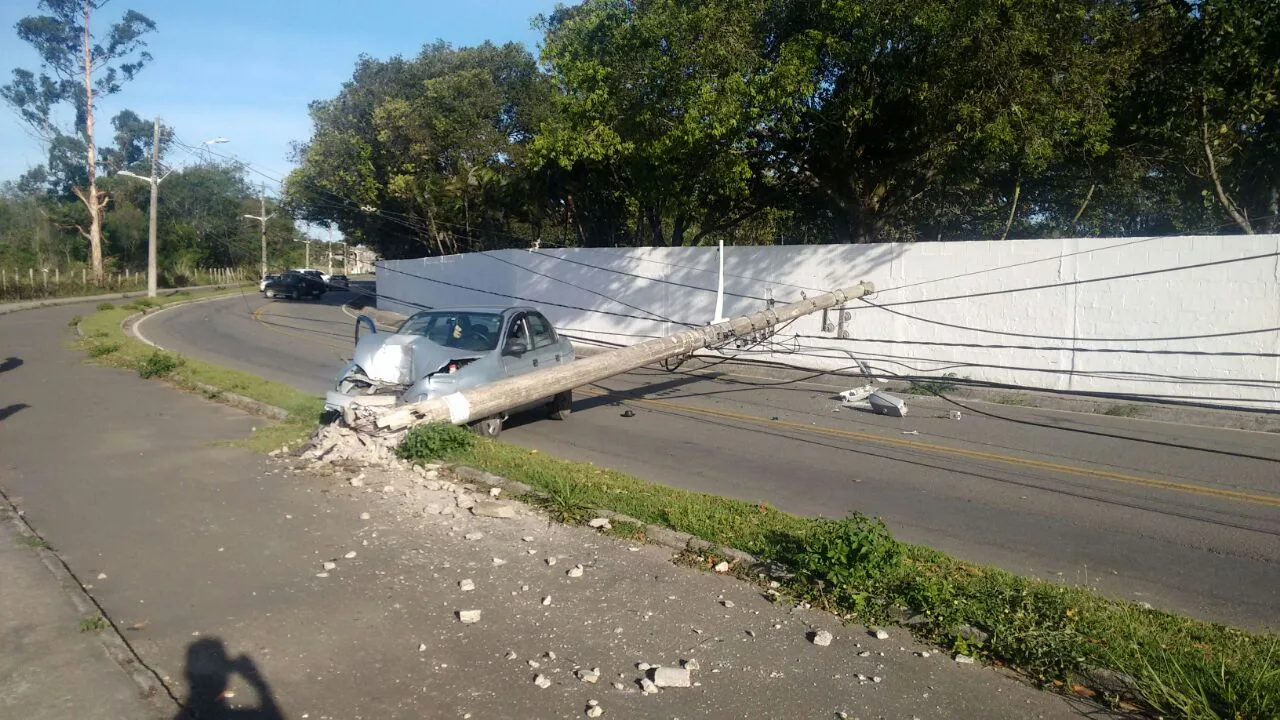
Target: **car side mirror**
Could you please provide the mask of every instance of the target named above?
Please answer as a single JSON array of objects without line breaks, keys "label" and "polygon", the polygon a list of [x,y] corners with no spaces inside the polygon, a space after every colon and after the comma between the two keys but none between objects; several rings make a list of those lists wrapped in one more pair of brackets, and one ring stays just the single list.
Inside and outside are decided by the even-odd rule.
[{"label": "car side mirror", "polygon": [[361,334],[361,324],[367,325],[371,334],[375,334],[377,330],[375,322],[367,315],[362,314],[357,317],[355,327],[354,338],[356,343],[358,344]]},{"label": "car side mirror", "polygon": [[527,345],[524,341],[512,339],[508,341],[505,346],[503,355],[518,356],[522,355],[528,351]]}]

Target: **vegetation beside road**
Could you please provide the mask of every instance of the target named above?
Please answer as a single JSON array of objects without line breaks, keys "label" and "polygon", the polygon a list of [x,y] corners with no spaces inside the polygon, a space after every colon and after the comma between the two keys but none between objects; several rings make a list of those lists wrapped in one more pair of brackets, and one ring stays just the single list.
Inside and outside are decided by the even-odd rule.
[{"label": "vegetation beside road", "polygon": [[[569,462],[499,442],[479,439],[459,427],[430,425],[415,429],[401,449],[401,456],[415,460],[438,459],[471,466],[527,484],[546,495],[537,501],[557,520],[582,523],[598,510],[613,511],[782,564],[795,573],[782,585],[787,594],[866,624],[903,623],[916,635],[950,650],[1015,668],[1046,686],[1126,707],[1178,718],[1280,718],[1280,639],[1106,599],[1088,588],[1023,578],[997,569],[977,566],[893,538],[879,521],[857,514],[841,519],[801,518],[771,507],[663,486],[587,463]],[[83,347],[99,361],[164,378],[178,386],[206,394],[233,393],[288,410],[289,420],[260,427],[247,444],[260,452],[302,442],[316,426],[323,401],[278,383],[155,349],[123,333],[121,323],[128,315],[192,297],[180,295],[118,306],[109,303],[80,321]],[[1127,682],[1102,682],[1088,673],[1098,666],[1127,675]],[[625,527],[628,537],[642,538],[644,529]],[[703,556],[702,561],[712,565],[718,558]]]},{"label": "vegetation beside road", "polygon": [[95,360],[109,365],[137,370],[141,376],[162,378],[182,388],[214,397],[220,393],[230,393],[285,410],[288,414],[288,420],[263,427],[244,443],[253,450],[264,451],[304,441],[314,429],[322,411],[323,401],[319,398],[245,372],[236,371],[203,361],[156,349],[124,332],[121,325],[126,318],[138,312],[150,312],[175,302],[240,293],[240,289],[224,289],[196,294],[181,292],[165,297],[140,299],[118,306],[112,303],[99,303],[97,311],[81,319],[79,323],[82,336],[78,344]]},{"label": "vegetation beside road", "polygon": [[451,426],[421,426],[413,430],[400,450],[403,457],[415,460],[439,459],[471,466],[527,484],[547,495],[539,501],[560,521],[583,521],[602,508],[780,563],[795,573],[783,586],[791,595],[865,624],[904,622],[915,634],[952,651],[1011,666],[1050,687],[1091,697],[1101,683],[1089,679],[1090,668],[1108,668],[1131,677],[1133,694],[1098,698],[1118,706],[1131,704],[1169,718],[1280,718],[1280,637],[1250,633],[1108,599],[1085,587],[1046,582],[959,561],[936,551],[894,540],[880,521],[857,514],[841,519],[801,518],[770,507],[656,484],[587,463],[565,461],[504,443],[473,438],[467,431]]}]

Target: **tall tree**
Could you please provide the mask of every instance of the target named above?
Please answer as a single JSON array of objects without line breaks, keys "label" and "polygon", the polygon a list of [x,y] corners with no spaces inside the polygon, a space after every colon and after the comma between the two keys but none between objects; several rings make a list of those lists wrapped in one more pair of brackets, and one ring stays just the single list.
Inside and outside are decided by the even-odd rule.
[{"label": "tall tree", "polygon": [[[120,92],[124,81],[131,80],[152,57],[145,49],[144,35],[155,30],[155,22],[133,10],[128,10],[120,21],[110,26],[104,42],[96,42],[91,27],[94,12],[102,8],[110,0],[40,0],[39,7],[48,14],[25,17],[16,26],[18,37],[32,46],[41,57],[40,73],[15,68],[12,81],[0,89],[0,95],[17,110],[20,117],[50,143],[52,148],[67,147],[66,139],[77,139],[83,144],[86,181],[71,188],[82,202],[89,216],[88,229],[77,228],[89,242],[92,272],[98,282],[103,279],[102,222],[108,196],[97,188],[98,161],[95,143],[95,110],[97,99]],[[69,103],[74,109],[74,124],[71,132],[62,131],[52,116],[54,107]]]}]

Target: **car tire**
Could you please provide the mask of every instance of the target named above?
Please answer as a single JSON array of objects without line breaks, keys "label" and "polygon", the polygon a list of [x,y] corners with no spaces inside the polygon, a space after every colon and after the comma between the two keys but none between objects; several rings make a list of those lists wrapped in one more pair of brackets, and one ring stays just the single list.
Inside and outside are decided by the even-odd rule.
[{"label": "car tire", "polygon": [[556,395],[549,405],[549,415],[551,419],[559,421],[567,420],[572,411],[572,389]]},{"label": "car tire", "polygon": [[503,423],[501,416],[494,416],[474,422],[469,425],[470,429],[478,436],[486,438],[495,438],[499,436],[502,430]]},{"label": "car tire", "polygon": [[300,300],[300,294],[298,290],[292,290],[288,296],[290,300],[295,301]]}]

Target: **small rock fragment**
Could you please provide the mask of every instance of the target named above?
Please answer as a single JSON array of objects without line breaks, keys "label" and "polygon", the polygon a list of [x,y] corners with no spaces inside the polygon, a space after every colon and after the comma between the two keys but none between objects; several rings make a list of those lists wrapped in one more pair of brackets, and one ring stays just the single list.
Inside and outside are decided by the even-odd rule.
[{"label": "small rock fragment", "polygon": [[532,536],[524,536],[522,539],[523,542],[533,542],[535,538]]},{"label": "small rock fragment", "polygon": [[351,559],[357,557],[357,552],[353,550],[348,552],[344,554],[344,559]]},{"label": "small rock fragment", "polygon": [[922,658],[929,658],[931,654],[929,651],[922,651],[918,653],[918,656]]},{"label": "small rock fragment", "polygon": [[574,578],[582,577],[584,570],[583,565],[578,564],[566,572],[567,576]]},{"label": "small rock fragment", "polygon": [[691,658],[682,661],[682,666],[687,670],[691,671],[695,671],[700,669],[700,665],[696,659]]},{"label": "small rock fragment", "polygon": [[871,678],[873,683],[878,683],[882,682],[882,678],[879,676],[874,676]]},{"label": "small rock fragment", "polygon": [[108,578],[107,574],[103,573],[100,572],[96,577],[97,580],[104,580]]},{"label": "small rock fragment", "polygon": [[461,611],[458,611],[458,619],[465,624],[470,624],[478,622],[481,618],[481,610],[465,610]]},{"label": "small rock fragment", "polygon": [[585,712],[586,716],[592,718],[597,718],[603,715],[604,712],[603,707],[599,706],[598,702],[593,700],[592,702],[597,702],[597,704],[593,705],[589,705]]},{"label": "small rock fragment", "polygon": [[538,687],[544,689],[550,686],[551,682],[548,678],[543,675],[539,674],[534,678],[534,684]]},{"label": "small rock fragment", "polygon": [[461,591],[471,591],[475,589],[475,582],[471,579],[462,579],[458,584]]},{"label": "small rock fragment", "polygon": [[371,517],[370,513],[366,512],[362,512],[359,517],[361,520],[365,520],[366,521],[371,519]]},{"label": "small rock fragment", "polygon": [[730,609],[735,607],[735,603],[731,600],[726,599],[721,602],[722,606],[726,608],[730,608]]},{"label": "small rock fragment", "polygon": [[819,630],[813,634],[812,641],[814,645],[825,647],[830,645],[833,639],[832,634],[826,630]]},{"label": "small rock fragment", "polygon": [[481,532],[473,532],[471,533],[467,533],[464,538],[469,541],[473,541],[482,539],[485,535]]},{"label": "small rock fragment", "polygon": [[536,669],[540,667],[540,663],[537,661],[532,659],[528,659],[527,663],[530,667]]},{"label": "small rock fragment", "polygon": [[502,489],[498,487],[494,487],[489,489],[489,494],[491,498],[498,498],[502,491]]},{"label": "small rock fragment", "polygon": [[557,657],[554,651],[547,651],[544,655],[545,658],[550,661],[554,661]]},{"label": "small rock fragment", "polygon": [[609,519],[604,517],[598,517],[589,521],[588,525],[593,528],[600,529],[611,529],[611,523]]},{"label": "small rock fragment", "polygon": [[583,682],[593,684],[598,682],[600,675],[600,668],[595,668],[590,670],[582,669],[577,671],[576,676]]},{"label": "small rock fragment", "polygon": [[424,643],[420,643],[418,647],[418,652],[423,652],[427,649],[427,645]]},{"label": "small rock fragment", "polygon": [[863,650],[865,651],[860,651],[858,654],[859,657],[870,657],[872,653],[869,651]]},{"label": "small rock fragment", "polygon": [[493,566],[498,566],[505,565],[507,561],[500,558],[494,557],[492,561]]},{"label": "small rock fragment", "polygon": [[554,566],[557,561],[553,555],[552,557],[548,557],[545,561],[548,566]]},{"label": "small rock fragment", "polygon": [[644,677],[640,681],[642,692],[647,695],[660,692],[658,688],[653,681],[651,681],[648,677]]},{"label": "small rock fragment", "polygon": [[321,572],[316,574],[316,577],[321,578],[328,578],[330,573],[326,572]]},{"label": "small rock fragment", "polygon": [[362,487],[364,484],[365,473],[361,473],[353,478],[348,483],[353,487]]},{"label": "small rock fragment", "polygon": [[552,598],[549,595],[542,598],[541,604],[544,606],[550,606]]},{"label": "small rock fragment", "polygon": [[975,659],[969,656],[957,653],[954,658],[954,662],[961,664],[975,664]]},{"label": "small rock fragment", "polygon": [[874,634],[876,638],[881,640],[885,640],[889,638],[889,634],[885,630],[881,629],[877,629]]},{"label": "small rock fragment", "polygon": [[335,562],[330,561],[326,561],[322,563],[323,570],[328,571],[334,570],[337,566]]},{"label": "small rock fragment", "polygon": [[716,573],[725,573],[729,571],[730,567],[729,563],[726,561],[722,561],[713,567]]},{"label": "small rock fragment", "polygon": [[616,690],[623,691],[627,688],[623,683],[615,681],[613,682],[613,686]]},{"label": "small rock fragment", "polygon": [[638,671],[645,672],[654,667],[649,664],[645,662],[641,662],[636,665]]},{"label": "small rock fragment", "polygon": [[511,518],[515,517],[515,507],[509,503],[496,502],[490,501],[474,503],[470,508],[472,513],[478,516],[494,518]]},{"label": "small rock fragment", "polygon": [[690,671],[686,668],[664,667],[658,667],[653,671],[652,676],[653,683],[658,687],[691,687],[691,682]]},{"label": "small rock fragment", "polygon": [[508,660],[513,660],[518,658],[517,654],[513,651],[509,651],[505,657]]}]

